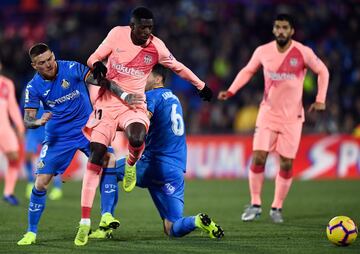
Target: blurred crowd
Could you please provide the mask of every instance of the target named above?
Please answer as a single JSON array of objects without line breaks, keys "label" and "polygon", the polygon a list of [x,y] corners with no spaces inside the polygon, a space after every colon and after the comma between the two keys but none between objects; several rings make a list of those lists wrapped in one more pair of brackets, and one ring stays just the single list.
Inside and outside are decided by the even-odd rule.
[{"label": "blurred crowd", "polygon": [[[360,1],[326,1],[232,0],[180,0],[164,1],[156,0],[142,1],[50,0],[46,1],[34,0],[5,0],[0,2],[0,58],[3,64],[4,72],[15,81],[19,101],[23,89],[34,73],[27,55],[28,48],[35,42],[45,42],[54,50],[57,59],[74,60],[84,63],[105,37],[111,28],[118,25],[128,25],[131,10],[136,6],[143,5],[153,10],[155,17],[155,34],[163,40],[175,57],[186,65],[212,88],[216,95],[220,90],[227,89],[239,70],[246,64],[255,48],[273,39],[272,32],[272,21],[276,13],[283,12],[292,14],[296,21],[294,38],[311,47],[327,66],[330,72],[330,81],[327,100],[327,112],[320,114],[307,114],[303,132],[352,133],[360,121],[360,41],[356,39],[360,21]],[[260,69],[255,77],[233,98],[225,103],[215,100],[209,104],[200,101],[194,88],[185,81],[170,72],[167,83],[181,99],[184,108],[188,133],[196,134],[211,133],[252,133],[254,126],[259,103],[263,95],[263,77]],[[309,71],[304,82],[304,101],[305,111],[314,100],[317,92],[317,77]]]}]

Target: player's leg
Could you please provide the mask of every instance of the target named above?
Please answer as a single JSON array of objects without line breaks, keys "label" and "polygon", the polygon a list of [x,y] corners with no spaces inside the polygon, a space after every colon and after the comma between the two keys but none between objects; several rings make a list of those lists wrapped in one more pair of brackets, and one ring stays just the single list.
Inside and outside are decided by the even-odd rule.
[{"label": "player's leg", "polygon": [[97,188],[99,184],[100,180],[104,156],[107,152],[107,148],[111,141],[114,137],[116,132],[117,122],[113,120],[116,119],[116,114],[114,115],[106,109],[99,109],[94,109],[94,110],[83,130],[84,134],[91,140],[87,148],[84,147],[80,149],[88,153],[89,157],[86,170],[83,178],[81,196],[81,218],[78,232],[74,241],[75,245],[80,246],[86,245],[91,224],[90,215]]},{"label": "player's leg", "polygon": [[292,182],[292,170],[293,160],[282,156],[280,156],[280,168],[279,172],[276,177],[275,184],[275,188],[274,199],[272,203],[270,213],[269,213],[272,220],[276,223],[281,223],[284,221],[282,215],[282,209],[283,203],[286,198],[291,186]]},{"label": "player's leg", "polygon": [[[99,228],[92,232],[89,236],[89,238],[96,239],[103,239],[112,237],[112,229],[116,229],[120,224],[119,220],[118,220],[113,217],[115,208],[117,204],[118,198],[118,181],[122,181],[124,174],[125,162],[125,158],[115,161],[115,157],[113,153],[108,153],[104,158],[104,167],[103,172],[100,183],[101,203],[101,214],[102,216],[99,224]],[[141,169],[141,163],[139,163],[139,169]]]},{"label": "player's leg", "polygon": [[18,139],[13,129],[2,129],[0,133],[0,150],[4,153],[7,158],[8,162],[8,168],[5,175],[4,180],[4,191],[3,193],[4,197],[4,201],[12,205],[18,205],[18,201],[14,194],[16,184],[20,168],[19,153],[19,146]]},{"label": "player's leg", "polygon": [[281,223],[284,221],[282,217],[282,211],[283,203],[287,196],[291,186],[292,185],[293,173],[292,169],[293,165],[293,159],[295,158],[299,145],[301,137],[302,123],[296,123],[294,124],[289,124],[283,125],[277,141],[276,150],[280,155],[280,169],[276,177],[275,182],[275,190],[274,199],[271,207],[270,214],[271,219],[276,223]]},{"label": "player's leg", "polygon": [[254,136],[253,145],[253,157],[251,167],[250,167],[248,179],[249,179],[249,187],[251,199],[251,204],[247,207],[245,209],[241,217],[243,221],[251,221],[256,219],[260,216],[262,211],[261,206],[262,202],[261,197],[262,188],[264,180],[264,174],[266,161],[268,154],[268,152],[272,150],[274,143],[276,139],[276,134],[271,129],[267,128],[261,126],[256,128]]},{"label": "player's leg", "polygon": [[126,127],[125,132],[127,137],[129,141],[128,150],[129,150],[129,154],[126,161],[125,168],[125,173],[123,181],[123,187],[126,192],[130,192],[134,188],[136,184],[136,168],[135,164],[140,157],[144,149],[145,145],[145,138],[147,130],[145,124],[138,122],[133,122]]},{"label": "player's leg", "polygon": [[18,205],[18,201],[14,194],[16,184],[18,177],[20,167],[19,154],[17,151],[12,151],[14,152],[9,152],[5,154],[7,158],[8,162],[8,169],[5,175],[4,184],[4,201],[5,201],[11,205]]},{"label": "player's leg", "polygon": [[29,245],[35,242],[38,224],[44,210],[45,206],[47,190],[49,184],[53,176],[53,175],[62,174],[69,165],[77,150],[77,142],[73,141],[68,141],[66,142],[46,142],[42,147],[38,161],[36,173],[37,175],[30,199],[29,206],[28,227],[28,231],[23,238],[18,243],[18,245]]},{"label": "player's leg", "polygon": [[174,237],[181,237],[186,235],[198,228],[204,231],[212,238],[220,238],[224,235],[222,228],[215,223],[208,215],[201,213],[195,216],[191,216],[183,217],[184,201],[184,179],[182,174],[177,179],[166,183],[162,186],[150,187],[149,190],[151,196],[163,221],[164,232],[168,235]]},{"label": "player's leg", "polygon": [[45,208],[46,200],[46,196],[47,188],[53,176],[52,174],[38,174],[36,178],[34,188],[33,186],[32,192],[30,198],[28,213],[28,227],[27,232],[22,239],[18,241],[17,245],[30,245],[36,242],[36,236],[38,228],[38,224]]}]

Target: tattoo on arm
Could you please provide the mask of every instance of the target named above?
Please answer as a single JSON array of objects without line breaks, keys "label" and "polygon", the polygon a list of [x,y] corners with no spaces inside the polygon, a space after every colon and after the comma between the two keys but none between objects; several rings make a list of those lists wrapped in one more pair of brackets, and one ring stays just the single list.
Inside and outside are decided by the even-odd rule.
[{"label": "tattoo on arm", "polygon": [[99,86],[104,86],[110,91],[115,94],[118,98],[120,98],[124,91],[114,82],[105,78],[99,81],[102,83],[99,83],[97,79],[95,79],[92,73],[91,74],[87,76],[86,80],[85,80],[87,84],[89,84]]},{"label": "tattoo on arm", "polygon": [[37,109],[25,109],[24,122],[26,128],[33,129],[40,127],[40,126],[37,121],[36,115],[37,111]]}]

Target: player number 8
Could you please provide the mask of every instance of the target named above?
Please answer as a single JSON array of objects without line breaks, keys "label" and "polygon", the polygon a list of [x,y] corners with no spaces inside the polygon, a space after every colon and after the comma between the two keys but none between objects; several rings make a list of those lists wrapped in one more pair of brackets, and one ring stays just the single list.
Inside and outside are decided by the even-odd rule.
[{"label": "player number 8", "polygon": [[178,105],[174,104],[172,106],[171,117],[172,125],[172,129],[173,133],[177,136],[182,136],[184,133],[184,124],[182,116],[178,113],[176,112],[177,106]]}]

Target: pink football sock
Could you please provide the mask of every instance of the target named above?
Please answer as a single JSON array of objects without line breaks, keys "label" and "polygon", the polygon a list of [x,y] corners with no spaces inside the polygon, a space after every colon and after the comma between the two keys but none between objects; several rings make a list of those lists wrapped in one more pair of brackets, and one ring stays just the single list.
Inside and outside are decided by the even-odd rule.
[{"label": "pink football sock", "polygon": [[134,147],[129,144],[128,146],[129,154],[127,161],[128,165],[134,165],[141,156],[142,153],[145,147],[145,143],[144,143],[139,147]]},{"label": "pink football sock", "polygon": [[284,171],[286,170],[280,170],[277,176],[276,175],[275,186],[275,190],[274,199],[271,207],[274,208],[281,209],[283,205],[283,203],[286,198],[292,183],[292,170]]},{"label": "pink football sock", "polygon": [[5,181],[4,188],[4,196],[6,196],[13,195],[15,190],[16,183],[18,178],[19,170],[19,165],[18,161],[9,161],[9,166],[5,176],[4,183]]},{"label": "pink football sock", "polygon": [[261,205],[261,194],[264,178],[264,169],[265,169],[263,165],[252,165],[250,170],[249,173],[249,186],[251,197],[251,204],[254,205]]},{"label": "pink football sock", "polygon": [[97,187],[98,187],[100,178],[101,176],[101,171],[102,167],[98,165],[88,162],[87,164],[87,168],[84,175],[83,179],[81,197],[81,214],[82,212],[81,218],[90,218],[91,210],[95,196]]}]

